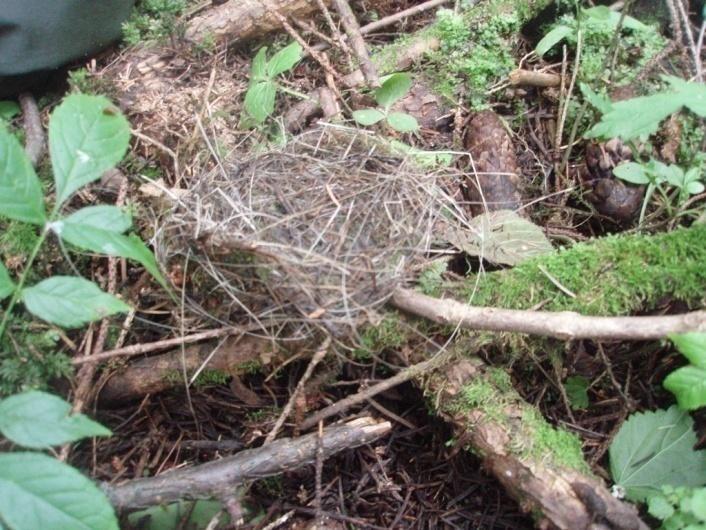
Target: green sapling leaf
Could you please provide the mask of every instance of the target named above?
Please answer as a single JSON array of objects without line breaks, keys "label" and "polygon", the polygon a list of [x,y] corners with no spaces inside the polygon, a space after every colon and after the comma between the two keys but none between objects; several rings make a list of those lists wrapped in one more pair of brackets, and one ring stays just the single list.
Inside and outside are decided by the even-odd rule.
[{"label": "green sapling leaf", "polygon": [[63,530],[120,530],[112,507],[105,495],[94,483],[72,467],[46,455],[39,453],[16,452],[0,454],[0,519],[13,530],[36,530],[40,529]]},{"label": "green sapling leaf", "polygon": [[290,44],[275,54],[267,63],[267,74],[271,79],[291,69],[301,60],[302,54],[302,50],[301,45],[295,41]]},{"label": "green sapling leaf", "polygon": [[29,391],[21,394],[14,395],[0,401],[0,431],[7,438],[16,444],[35,449],[44,449],[76,441],[87,437],[100,436],[111,436],[111,431],[81,414],[71,414],[71,405],[59,397],[40,391]]},{"label": "green sapling leaf", "polygon": [[131,308],[119,299],[103,291],[93,283],[80,277],[56,276],[45,280],[31,287],[22,290],[22,301],[29,312],[41,319],[53,324],[66,328],[77,328],[89,323],[117,313],[127,313]]},{"label": "green sapling leaf", "polygon": [[677,369],[668,375],[663,382],[663,386],[674,394],[680,407],[685,410],[694,410],[706,406],[706,333],[685,333],[687,334],[671,335],[670,338],[680,352],[690,361],[690,365]]},{"label": "green sapling leaf", "polygon": [[252,81],[263,81],[268,79],[267,71],[267,62],[266,57],[267,47],[262,47],[258,52],[254,58],[252,63],[251,70],[251,77]]},{"label": "green sapling leaf", "polygon": [[377,109],[368,108],[370,109],[364,109],[352,112],[352,116],[355,121],[361,125],[366,126],[370,126],[375,124],[385,118],[385,114],[381,111]]},{"label": "green sapling leaf", "polygon": [[574,32],[572,27],[564,25],[558,25],[550,31],[540,40],[535,49],[536,53],[541,57],[545,55],[549,50]]},{"label": "green sapling leaf", "polygon": [[39,225],[44,225],[46,221],[42,189],[38,178],[31,164],[17,138],[6,130],[4,126],[0,125],[0,215],[12,219]]},{"label": "green sapling leaf", "polygon": [[85,207],[73,213],[64,219],[63,223],[79,226],[87,226],[112,232],[121,234],[128,230],[132,225],[132,218],[129,212],[116,206],[103,205]]},{"label": "green sapling leaf", "polygon": [[0,260],[0,301],[9,296],[14,292],[15,286],[10,277],[9,273],[4,264]]},{"label": "green sapling leaf", "polygon": [[572,376],[567,378],[564,387],[572,409],[579,410],[587,408],[589,404],[588,389],[590,385],[590,381],[586,377],[580,376]]},{"label": "green sapling leaf", "polygon": [[101,96],[92,96],[81,94],[74,94],[67,97],[52,114],[49,125],[49,145],[56,189],[56,205],[61,205],[76,191],[83,186],[98,179],[106,171],[114,167],[126,154],[130,137],[130,127],[126,119],[109,100]]},{"label": "green sapling leaf", "polygon": [[613,171],[614,175],[622,180],[635,184],[650,184],[651,179],[644,165],[633,162],[625,162],[615,167]]},{"label": "green sapling leaf", "polygon": [[402,98],[408,93],[412,86],[412,79],[410,75],[406,73],[397,73],[389,76],[384,82],[381,87],[376,90],[374,96],[376,101],[380,106],[387,110],[396,102]]},{"label": "green sapling leaf", "polygon": [[399,132],[405,133],[418,131],[419,127],[417,120],[411,115],[401,112],[390,112],[387,117],[387,123],[394,129]]},{"label": "green sapling leaf", "polygon": [[258,125],[262,123],[274,112],[277,86],[273,81],[262,81],[251,84],[246,94],[244,103],[246,111],[255,121]]}]

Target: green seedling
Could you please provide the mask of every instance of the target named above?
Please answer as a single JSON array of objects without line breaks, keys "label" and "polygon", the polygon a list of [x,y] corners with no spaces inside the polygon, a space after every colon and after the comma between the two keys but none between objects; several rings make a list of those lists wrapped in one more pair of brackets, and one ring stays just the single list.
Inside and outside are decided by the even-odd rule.
[{"label": "green seedling", "polygon": [[663,384],[665,388],[674,394],[681,409],[692,411],[706,406],[706,333],[688,333],[680,335],[674,335],[670,337],[679,352],[689,360],[689,364],[670,373],[665,379]]},{"label": "green seedling", "polygon": [[362,126],[371,126],[383,120],[393,129],[399,132],[405,133],[418,131],[419,126],[416,119],[411,115],[401,112],[391,111],[392,106],[406,95],[412,87],[412,80],[410,75],[405,73],[397,73],[389,76],[375,92],[374,97],[379,106],[375,108],[364,109],[353,112],[353,119]]}]

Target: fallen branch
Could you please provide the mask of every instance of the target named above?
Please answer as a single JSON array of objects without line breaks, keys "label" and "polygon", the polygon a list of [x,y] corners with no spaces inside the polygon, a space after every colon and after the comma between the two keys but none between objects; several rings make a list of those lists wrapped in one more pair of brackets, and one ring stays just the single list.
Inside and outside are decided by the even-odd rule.
[{"label": "fallen branch", "polygon": [[378,87],[380,84],[376,67],[371,60],[358,22],[347,0],[332,0],[333,4],[338,12],[343,26],[349,39],[349,42],[360,63],[360,68],[369,87]]},{"label": "fallen branch", "polygon": [[570,311],[556,312],[504,309],[489,307],[478,307],[464,304],[452,299],[438,299],[407,289],[397,289],[392,295],[391,304],[398,309],[430,320],[436,323],[457,326],[468,329],[504,332],[514,332],[553,337],[563,340],[585,339],[606,340],[654,340],[663,338],[670,334],[702,331],[706,331],[706,310],[677,315],[621,317],[608,317],[586,316]]},{"label": "fallen branch", "polygon": [[318,445],[320,442],[325,459],[343,450],[355,448],[372,442],[388,434],[392,424],[367,417],[325,429],[319,442],[319,434],[315,433],[297,438],[284,438],[262,447],[243,451],[230,457],[189,468],[172,471],[153,478],[136,479],[120,485],[103,484],[103,488],[114,507],[119,510],[135,509],[174,502],[181,499],[188,500],[221,497],[232,492],[236,486],[247,481],[260,479],[290,471],[315,462]]}]

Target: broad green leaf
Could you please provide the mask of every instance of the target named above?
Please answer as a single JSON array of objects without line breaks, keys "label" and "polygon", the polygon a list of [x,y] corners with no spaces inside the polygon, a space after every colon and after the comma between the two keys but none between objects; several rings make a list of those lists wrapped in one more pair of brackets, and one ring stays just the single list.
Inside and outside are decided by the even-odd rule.
[{"label": "broad green leaf", "polygon": [[594,107],[603,114],[608,113],[612,107],[612,102],[606,94],[596,92],[588,85],[582,82],[579,86],[584,98]]},{"label": "broad green leaf", "polygon": [[9,273],[3,263],[0,260],[0,300],[2,300],[10,295],[15,290],[15,286],[10,277]]},{"label": "broad green leaf", "polygon": [[123,233],[132,226],[132,219],[130,213],[122,209],[115,206],[103,205],[85,207],[71,214],[62,221],[63,223],[78,226],[86,226],[120,234]]},{"label": "broad green leaf", "polygon": [[706,483],[706,451],[693,451],[698,439],[693,430],[693,421],[687,412],[680,411],[675,405],[666,410],[633,414],[622,426],[609,448],[611,472],[615,483],[623,487],[629,500],[642,501],[659,492],[662,485],[685,486],[700,486]]},{"label": "broad green leaf", "polygon": [[695,181],[691,181],[686,184],[685,189],[690,195],[694,195],[702,193],[706,188],[702,182]]},{"label": "broad green leaf", "polygon": [[669,519],[675,512],[674,508],[668,500],[661,495],[654,495],[648,499],[648,511],[652,516],[662,520]]},{"label": "broad green leaf", "polygon": [[410,75],[406,73],[397,73],[389,76],[382,85],[382,86],[375,91],[374,97],[378,104],[385,109],[389,109],[394,103],[402,98],[408,93],[412,86],[412,79]]},{"label": "broad green leaf", "polygon": [[0,101],[0,120],[10,120],[20,112],[20,107],[16,102],[12,101]]},{"label": "broad green leaf", "polygon": [[29,312],[41,319],[53,324],[67,328],[76,328],[114,314],[128,312],[131,308],[119,299],[103,291],[93,283],[80,277],[54,276],[22,291],[22,300]]},{"label": "broad green leaf", "polygon": [[700,488],[693,493],[692,500],[692,510],[695,516],[699,518],[702,522],[706,522],[706,488]]},{"label": "broad green leaf", "polygon": [[678,351],[688,359],[690,363],[700,368],[706,369],[706,333],[691,332],[693,333],[673,334],[669,336],[670,340],[674,343]]},{"label": "broad green leaf", "polygon": [[565,25],[558,25],[550,31],[540,40],[535,49],[536,53],[541,57],[557,44],[573,33],[574,29]]},{"label": "broad green leaf", "polygon": [[275,54],[267,63],[267,75],[272,78],[291,69],[301,60],[302,54],[302,50],[301,45],[295,41],[290,44]]},{"label": "broad green leaf", "polygon": [[706,117],[706,86],[704,83],[690,82],[674,76],[665,76],[661,77],[666,81],[677,91],[678,97],[683,105],[696,114],[701,117]]},{"label": "broad green leaf", "polygon": [[605,139],[620,138],[627,141],[642,136],[646,136],[656,132],[661,121],[678,110],[682,107],[682,99],[672,94],[660,93],[655,95],[640,97],[614,103],[611,110],[602,117],[601,121],[585,134],[589,138],[601,138]]},{"label": "broad green leaf", "polygon": [[111,256],[123,257],[134,260],[143,265],[148,272],[166,288],[166,282],[160,271],[153,254],[140,238],[133,234],[128,236],[101,228],[92,226],[88,224],[76,223],[70,218],[52,223],[52,227],[62,240],[82,249]]},{"label": "broad green leaf", "polygon": [[587,16],[596,20],[604,20],[612,29],[616,29],[622,18],[622,27],[625,28],[635,30],[643,30],[649,28],[638,20],[628,15],[622,17],[620,12],[610,9],[606,6],[597,6],[592,8],[584,9],[583,12]]},{"label": "broad green leaf", "polygon": [[0,125],[0,215],[16,220],[41,225],[45,224],[46,218],[43,200],[43,194],[39,180],[31,164],[17,138]]},{"label": "broad green leaf", "polygon": [[17,394],[0,401],[0,431],[7,438],[18,445],[35,449],[43,449],[79,440],[83,438],[97,436],[111,436],[111,431],[81,414],[71,414],[71,405],[59,397],[40,391],[29,391],[21,394]]},{"label": "broad green leaf", "polygon": [[580,376],[573,376],[568,377],[564,385],[566,393],[572,408],[578,410],[587,408],[589,404],[588,389],[590,385],[590,381],[586,377]]},{"label": "broad green leaf", "polygon": [[245,97],[245,108],[248,114],[259,124],[264,122],[274,111],[277,86],[273,81],[262,81],[250,85]]},{"label": "broad green leaf", "polygon": [[15,452],[0,454],[0,518],[13,530],[119,530],[117,519],[107,498],[94,483],[75,469],[55,459],[40,453]]},{"label": "broad green leaf", "polygon": [[[206,528],[216,514],[223,511],[219,524],[214,528],[223,529],[229,527],[230,519],[224,511],[219,501],[200,500],[198,501],[182,501],[164,506],[155,506],[132,513],[127,517],[130,524],[143,530],[173,530],[177,528],[200,529]],[[183,522],[184,517],[189,517],[184,526]]]},{"label": "broad green leaf", "polygon": [[267,47],[262,47],[258,52],[254,58],[252,63],[251,72],[251,76],[254,81],[262,81],[267,79],[267,64],[266,55]]},{"label": "broad green leaf", "polygon": [[369,108],[352,112],[352,116],[355,121],[361,125],[366,126],[370,126],[375,124],[385,118],[385,114],[377,109]]},{"label": "broad green leaf", "polygon": [[401,112],[390,112],[387,117],[387,123],[394,129],[399,132],[405,133],[417,131],[419,127],[417,120],[411,115]]},{"label": "broad green leaf", "polygon": [[669,374],[665,379],[663,383],[664,387],[675,395],[679,407],[684,410],[694,410],[706,406],[706,369],[692,365],[688,365],[677,369]]},{"label": "broad green leaf", "polygon": [[467,230],[450,230],[446,235],[448,241],[457,248],[472,256],[477,256],[494,263],[509,265],[516,265],[532,257],[550,253],[555,251],[541,228],[512,211],[506,210],[499,210],[477,216],[470,220]]},{"label": "broad green leaf", "polygon": [[81,94],[74,94],[67,97],[52,114],[49,125],[49,145],[56,189],[56,203],[61,206],[76,190],[89,183],[98,179],[103,173],[116,165],[124,156],[128,147],[130,136],[130,128],[126,119],[109,100],[101,96],[92,96]]},{"label": "broad green leaf", "polygon": [[635,184],[647,184],[651,182],[650,177],[644,165],[633,162],[625,162],[615,167],[613,171],[614,175],[622,180]]}]

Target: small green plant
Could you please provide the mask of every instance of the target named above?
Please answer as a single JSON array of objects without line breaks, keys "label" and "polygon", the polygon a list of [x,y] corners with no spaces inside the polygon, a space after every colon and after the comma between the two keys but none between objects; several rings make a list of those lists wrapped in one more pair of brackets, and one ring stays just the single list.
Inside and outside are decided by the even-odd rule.
[{"label": "small green plant", "polygon": [[11,297],[0,321],[0,339],[6,330],[15,305],[21,301],[27,311],[46,322],[67,328],[75,328],[114,314],[129,311],[129,306],[114,296],[104,292],[95,284],[83,278],[70,276],[56,276],[45,279],[32,286],[25,285],[34,262],[48,236],[53,233],[64,242],[87,251],[128,258],[140,262],[166,289],[166,283],[151,252],[138,236],[124,234],[133,223],[129,213],[117,207],[104,205],[86,207],[68,215],[62,215],[62,208],[77,190],[98,178],[122,159],[127,150],[130,134],[129,123],[105,97],[76,94],[67,97],[51,116],[49,127],[49,147],[55,187],[54,207],[47,214],[41,183],[17,139],[4,128],[0,126],[0,216],[39,227],[39,234],[18,281],[14,282],[4,264],[0,261],[0,300]]},{"label": "small green plant", "polygon": [[668,375],[665,379],[663,384],[665,388],[674,394],[681,409],[691,411],[706,406],[706,333],[689,333],[680,335],[672,335],[670,338],[675,345],[678,351],[688,359],[690,363],[686,366],[679,368]]},{"label": "small green plant", "polygon": [[[79,528],[95,530],[118,530],[119,526],[113,509],[105,495],[95,484],[74,468],[39,451],[19,451],[0,454],[0,527],[6,527],[12,530],[35,530],[42,528],[57,530],[75,530]],[[71,404],[53,395],[37,391],[32,391],[12,396],[0,401],[0,433],[16,445],[36,450],[44,450],[90,437],[112,435],[109,430],[81,414],[71,414]]]},{"label": "small green plant", "polygon": [[654,517],[662,521],[660,530],[706,530],[706,488],[695,488],[664,486],[659,493],[652,496],[648,501],[648,512]]},{"label": "small green plant", "polygon": [[129,20],[123,24],[123,35],[125,42],[129,45],[136,45],[145,41],[160,41],[168,38],[177,31],[178,18],[187,6],[187,0],[141,0],[135,8]]},{"label": "small green plant", "polygon": [[419,127],[416,119],[409,114],[391,111],[392,106],[406,95],[412,87],[412,80],[410,75],[405,73],[397,73],[389,76],[374,93],[374,98],[378,104],[378,108],[368,108],[353,112],[353,119],[358,123],[364,126],[371,126],[383,120],[394,130],[404,133],[417,131]]},{"label": "small green plant", "polygon": [[258,125],[263,123],[274,112],[277,90],[290,92],[275,81],[278,76],[292,69],[302,59],[302,49],[298,42],[294,42],[273,55],[268,61],[267,58],[267,47],[261,48],[253,59],[251,68],[250,83],[244,101],[245,109],[250,118]]}]

